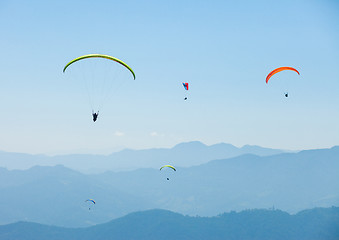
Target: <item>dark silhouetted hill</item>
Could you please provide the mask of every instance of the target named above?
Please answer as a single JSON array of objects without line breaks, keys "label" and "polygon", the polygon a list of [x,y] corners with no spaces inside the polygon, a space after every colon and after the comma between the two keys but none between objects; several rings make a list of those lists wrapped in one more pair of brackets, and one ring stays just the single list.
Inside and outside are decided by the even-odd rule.
[{"label": "dark silhouetted hill", "polygon": [[121,218],[102,224],[91,227],[74,229],[49,226],[32,223],[24,222],[0,226],[0,239],[5,240],[43,240],[47,239],[52,240],[62,239],[77,240],[96,240],[103,239],[107,240],[114,239],[131,240],[135,239],[142,240],[189,240],[193,239],[200,240],[210,239],[214,240],[233,239],[251,240],[255,239],[266,240],[335,240],[339,239],[339,207],[332,207],[330,208],[319,208],[303,211],[295,215],[291,215],[285,212],[278,210],[248,210],[237,213],[233,212],[223,214],[216,217],[190,217],[163,210],[152,210],[133,213]]}]

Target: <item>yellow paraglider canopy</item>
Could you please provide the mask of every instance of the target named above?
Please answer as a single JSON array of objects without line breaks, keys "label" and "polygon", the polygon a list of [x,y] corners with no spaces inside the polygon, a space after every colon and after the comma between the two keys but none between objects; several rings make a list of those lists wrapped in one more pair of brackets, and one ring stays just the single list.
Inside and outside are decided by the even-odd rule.
[{"label": "yellow paraglider canopy", "polygon": [[173,166],[169,165],[165,165],[161,167],[160,170],[161,170],[166,167],[173,169],[175,172],[176,170]]},{"label": "yellow paraglider canopy", "polygon": [[135,74],[133,70],[125,63],[119,59],[116,58],[108,55],[98,54],[87,54],[89,55],[84,55],[74,59],[68,63],[66,65],[63,70],[63,72],[72,64],[80,60],[81,60],[89,58],[103,58],[114,61],[122,65],[128,69],[132,74],[135,81]]}]

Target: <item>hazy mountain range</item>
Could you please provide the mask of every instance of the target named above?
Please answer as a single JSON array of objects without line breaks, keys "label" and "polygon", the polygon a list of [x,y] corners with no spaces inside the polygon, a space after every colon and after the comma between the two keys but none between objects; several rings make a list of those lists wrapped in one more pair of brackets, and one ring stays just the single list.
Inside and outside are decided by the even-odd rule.
[{"label": "hazy mountain range", "polygon": [[158,168],[163,165],[170,163],[177,166],[186,167],[199,165],[217,159],[223,159],[237,156],[245,154],[254,154],[260,156],[267,156],[284,152],[282,150],[265,148],[254,146],[246,145],[241,148],[238,148],[230,144],[222,143],[209,146],[197,141],[195,142],[182,143],[170,148],[166,148],[139,150],[126,149],[109,155],[75,154],[51,156],[41,155],[33,155],[20,153],[0,152],[0,167],[5,167],[9,169],[27,169],[36,165],[45,166],[54,166],[60,164],[72,169],[85,173],[97,173],[104,172],[108,170],[115,171],[128,170],[132,170],[140,168]]},{"label": "hazy mountain range", "polygon": [[[193,216],[214,216],[222,212],[247,209],[275,207],[291,213],[310,208],[321,207],[339,206],[339,146],[329,149],[309,150],[296,153],[285,153],[269,156],[259,156],[248,154],[232,158],[216,160],[197,166],[189,167],[178,167],[176,172],[170,169],[159,170],[151,168],[147,168],[124,172],[108,172],[97,174],[84,174],[61,166],[47,167],[36,166],[27,170],[8,170],[0,167],[0,224],[5,224],[22,220],[60,226],[74,227],[85,226],[106,222],[112,219],[137,211],[158,208],[165,209]],[[90,209],[85,200],[89,198],[95,199],[97,204]]]},{"label": "hazy mountain range", "polygon": [[302,211],[295,215],[291,215],[285,212],[278,210],[248,210],[237,213],[233,212],[223,214],[216,217],[190,217],[167,211],[161,210],[153,210],[133,213],[118,219],[102,224],[86,228],[66,228],[50,226],[26,222],[20,222],[4,226],[0,226],[0,239],[5,240],[11,240],[15,239],[20,240],[56,240],[65,239],[80,240],[113,239],[132,240],[136,239],[143,240],[189,240],[193,239],[200,240],[204,240],[208,239],[215,240],[232,239],[236,240],[240,239],[245,240],[249,239],[272,240],[335,240],[339,239],[339,207],[333,207],[325,209],[319,208]]}]

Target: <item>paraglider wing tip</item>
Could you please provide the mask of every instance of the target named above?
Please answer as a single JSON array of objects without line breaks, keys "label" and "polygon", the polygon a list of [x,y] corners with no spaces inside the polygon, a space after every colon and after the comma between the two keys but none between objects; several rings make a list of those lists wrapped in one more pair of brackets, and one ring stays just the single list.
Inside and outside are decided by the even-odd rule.
[{"label": "paraglider wing tip", "polygon": [[68,67],[72,62],[68,63],[63,69],[63,73],[65,73],[65,72]]},{"label": "paraglider wing tip", "polygon": [[133,80],[136,80],[136,77],[134,72],[127,64],[125,65],[129,67],[128,68],[132,74],[133,76]]}]

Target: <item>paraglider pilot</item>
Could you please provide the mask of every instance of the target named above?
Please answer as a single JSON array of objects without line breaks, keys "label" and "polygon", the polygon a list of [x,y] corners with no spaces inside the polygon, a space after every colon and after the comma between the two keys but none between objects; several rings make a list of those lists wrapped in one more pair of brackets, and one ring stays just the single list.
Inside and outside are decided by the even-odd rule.
[{"label": "paraglider pilot", "polygon": [[286,98],[287,96],[288,98],[288,93],[287,92],[284,94]]},{"label": "paraglider pilot", "polygon": [[92,109],[93,122],[97,122],[96,121],[99,114],[99,110],[96,114]]}]

